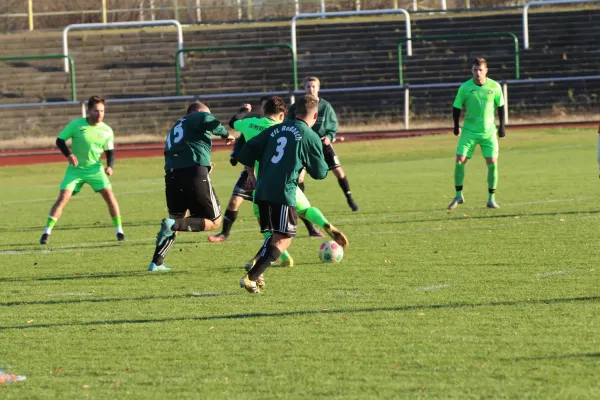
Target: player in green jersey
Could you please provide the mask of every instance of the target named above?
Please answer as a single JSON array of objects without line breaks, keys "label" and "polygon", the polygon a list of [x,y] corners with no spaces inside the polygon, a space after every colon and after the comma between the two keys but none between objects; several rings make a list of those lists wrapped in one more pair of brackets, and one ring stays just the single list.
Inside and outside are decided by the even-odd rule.
[{"label": "player in green jersey", "polygon": [[[236,154],[248,140],[257,135],[265,129],[283,121],[287,111],[285,103],[280,97],[274,96],[264,96],[260,99],[262,118],[253,117],[246,118],[253,108],[250,104],[244,103],[235,115],[230,119],[229,126],[241,133],[236,142],[234,148],[230,156],[230,162],[233,166],[237,165]],[[210,242],[224,242],[228,240],[232,226],[237,218],[239,208],[244,200],[253,200],[253,190],[247,188],[248,171],[243,169],[234,187],[233,192],[226,210],[224,214],[222,231],[216,235],[207,237]],[[309,235],[315,237],[323,237],[324,235],[316,229],[312,223],[308,223],[309,228]],[[282,253],[283,266],[293,266],[293,259],[289,258],[287,252]]]},{"label": "player in green jersey", "polygon": [[[57,146],[69,162],[64,178],[61,184],[58,198],[52,207],[46,222],[46,226],[40,239],[40,244],[48,244],[51,232],[71,196],[77,194],[85,183],[89,184],[95,192],[99,192],[107,204],[116,232],[118,241],[125,240],[119,206],[113,193],[111,184],[108,177],[113,174],[114,160],[114,137],[112,129],[103,122],[105,109],[105,100],[98,96],[92,96],[88,101],[87,117],[73,120],[60,133],[56,141]],[[104,152],[106,154],[107,166],[103,168],[101,157]],[[71,151],[67,146],[65,142],[71,138]]]},{"label": "player in green jersey", "polygon": [[[481,57],[474,60],[472,64],[472,72],[473,78],[461,85],[456,96],[453,106],[454,134],[459,137],[457,148],[454,175],[456,193],[455,197],[447,208],[452,211],[460,204],[464,204],[463,187],[466,163],[472,156],[477,145],[481,146],[482,154],[486,160],[488,171],[487,178],[489,195],[487,203],[487,208],[500,208],[495,201],[495,195],[498,179],[498,154],[499,150],[498,138],[505,138],[504,101],[500,84],[487,77],[488,70],[486,60]],[[499,114],[500,125],[497,130],[495,123],[494,113],[496,106]],[[462,129],[459,125],[460,116],[463,106],[466,111]]]},{"label": "player in green jersey", "polygon": [[[318,110],[318,119],[312,128],[318,135],[321,138],[324,156],[327,163],[328,167],[338,179],[338,183],[347,199],[347,202],[352,211],[358,211],[359,207],[353,199],[348,180],[345,175],[338,157],[333,148],[332,142],[338,130],[338,121],[334,110],[330,103],[323,99],[319,98],[320,82],[317,77],[311,76],[304,79],[304,88],[306,93],[314,96],[319,99]],[[304,191],[304,172],[300,174],[298,186]],[[288,117],[293,120],[296,108],[293,104],[289,110]]]},{"label": "player in green jersey", "polygon": [[186,115],[178,120],[170,130],[166,140],[165,151],[165,185],[166,199],[169,216],[161,221],[161,228],[157,236],[156,248],[148,271],[166,271],[171,269],[164,265],[164,259],[175,240],[177,231],[189,231],[193,232],[208,231],[218,229],[221,223],[221,214],[220,205],[213,188],[209,174],[212,167],[210,157],[212,146],[212,134],[224,138],[227,144],[232,144],[235,140],[211,113],[207,106],[201,103],[194,103],[188,107]]},{"label": "player in green jersey", "polygon": [[[304,167],[314,179],[324,179],[329,169],[324,159],[321,141],[311,128],[317,120],[318,99],[308,94],[299,99],[296,110],[296,119],[287,121],[267,129],[247,142],[237,155],[237,159],[248,168],[250,188],[255,185],[255,202],[258,206],[261,231],[271,233],[259,251],[259,257],[256,263],[240,281],[240,285],[250,292],[257,293],[264,287],[263,272],[278,259],[289,246],[297,228],[296,196],[298,177]],[[348,244],[346,237],[334,227],[330,226],[333,238],[345,248]],[[257,161],[259,170],[256,179],[254,168]]]}]

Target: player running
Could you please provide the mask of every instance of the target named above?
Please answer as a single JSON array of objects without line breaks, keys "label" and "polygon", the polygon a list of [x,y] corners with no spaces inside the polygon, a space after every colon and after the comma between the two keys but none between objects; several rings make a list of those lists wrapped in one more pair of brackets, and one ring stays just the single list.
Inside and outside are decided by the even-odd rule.
[{"label": "player running", "polygon": [[[274,108],[265,112],[265,104],[273,97],[269,96],[263,96],[260,100],[262,118],[245,118],[252,109],[251,105],[247,103],[243,104],[239,110],[229,121],[229,126],[240,133],[230,157],[230,162],[234,167],[238,163],[235,156],[238,150],[242,148],[245,143],[265,129],[283,121],[287,108],[282,100],[278,96],[277,108],[283,107],[283,118],[280,114],[282,111]],[[248,176],[247,170],[243,169],[238,180],[235,185],[226,210],[224,214],[222,231],[216,235],[207,237],[210,242],[224,242],[228,240],[233,225],[237,217],[239,209],[244,200],[252,201],[253,197],[253,190],[246,187]],[[324,235],[311,223],[307,221],[306,225],[309,232],[309,236],[316,237],[323,237]],[[294,261],[286,258],[288,253],[284,253],[282,257],[285,266],[292,266]]]},{"label": "player running", "polygon": [[[488,171],[487,178],[489,195],[486,207],[497,209],[498,205],[495,201],[495,192],[498,181],[498,166],[497,162],[499,153],[498,138],[505,138],[504,101],[501,86],[495,81],[487,77],[488,70],[486,60],[480,56],[472,62],[472,70],[473,78],[462,84],[458,91],[453,105],[454,135],[459,137],[457,148],[454,176],[456,195],[447,208],[452,211],[460,204],[464,204],[463,187],[466,163],[472,156],[476,146],[480,145],[483,155],[486,160]],[[466,110],[462,131],[459,125],[460,116],[463,105]],[[500,124],[498,131],[495,124],[494,109],[497,105]]]},{"label": "player running", "polygon": [[[317,77],[311,76],[304,79],[304,85],[305,93],[312,95],[318,99],[318,119],[312,128],[318,135],[322,142],[323,151],[326,163],[338,180],[338,183],[342,190],[352,211],[358,211],[359,207],[353,199],[348,180],[342,168],[338,157],[333,147],[332,142],[338,130],[338,121],[334,110],[330,103],[319,97],[320,81]],[[289,110],[288,119],[295,119],[295,114],[296,106],[292,105]],[[304,171],[300,174],[298,186],[304,191]]]},{"label": "player running", "polygon": [[[300,172],[304,167],[314,179],[324,179],[329,169],[323,158],[322,146],[318,136],[310,129],[317,120],[318,99],[313,96],[307,95],[298,100],[295,120],[289,120],[265,130],[250,140],[237,154],[238,160],[248,168],[250,188],[256,183],[255,202],[258,208],[261,232],[273,234],[267,238],[258,253],[256,263],[240,281],[240,285],[249,292],[258,293],[264,286],[263,272],[278,259],[289,246],[297,231],[297,216],[296,207],[297,180]],[[327,225],[331,234],[340,245],[346,247],[348,242],[345,236],[333,226]],[[256,179],[254,170],[257,160],[259,171]]]},{"label": "player running", "polygon": [[[113,130],[103,122],[105,110],[105,100],[99,96],[93,96],[88,100],[87,109],[87,117],[73,120],[66,126],[58,136],[56,144],[69,163],[63,180],[61,184],[58,198],[51,209],[42,235],[40,239],[40,244],[48,244],[50,235],[64,208],[72,196],[77,194],[86,182],[96,192],[100,193],[108,206],[109,212],[116,231],[117,241],[125,240],[119,206],[112,190],[112,186],[108,177],[113,174],[114,160],[114,137]],[[102,153],[106,154],[107,165],[104,169],[101,159]],[[71,151],[67,146],[65,142],[71,138]]]},{"label": "player running", "polygon": [[211,169],[210,155],[212,146],[212,134],[225,138],[226,144],[232,144],[235,140],[211,113],[207,106],[201,103],[194,103],[188,107],[186,116],[178,120],[168,133],[165,148],[165,173],[166,199],[169,217],[162,220],[160,230],[157,236],[155,251],[148,271],[166,271],[171,270],[163,264],[165,258],[176,237],[177,231],[189,231],[193,232],[208,231],[218,229],[221,223],[221,214],[220,205],[213,188],[209,173]]}]

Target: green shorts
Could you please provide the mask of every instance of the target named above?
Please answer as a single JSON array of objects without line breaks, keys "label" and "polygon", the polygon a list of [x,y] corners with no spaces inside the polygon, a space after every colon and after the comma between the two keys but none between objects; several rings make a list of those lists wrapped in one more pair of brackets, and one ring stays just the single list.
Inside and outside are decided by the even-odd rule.
[{"label": "green shorts", "polygon": [[467,158],[471,159],[477,145],[480,145],[482,152],[484,158],[497,158],[499,150],[498,139],[495,131],[488,134],[475,133],[463,129],[459,138],[456,153],[458,155],[467,156]]},{"label": "green shorts", "polygon": [[102,166],[93,167],[84,169],[79,168],[69,165],[66,171],[65,176],[60,186],[60,190],[72,190],[74,194],[77,194],[85,183],[89,184],[95,192],[105,189],[111,189],[112,186]]},{"label": "green shorts", "polygon": [[[296,191],[296,209],[297,213],[301,213],[305,211],[307,209],[311,207],[310,203],[303,191],[299,189],[301,188],[297,188]],[[254,203],[253,206],[254,214],[256,217],[260,217],[259,215],[259,211],[258,207],[256,203]]]}]

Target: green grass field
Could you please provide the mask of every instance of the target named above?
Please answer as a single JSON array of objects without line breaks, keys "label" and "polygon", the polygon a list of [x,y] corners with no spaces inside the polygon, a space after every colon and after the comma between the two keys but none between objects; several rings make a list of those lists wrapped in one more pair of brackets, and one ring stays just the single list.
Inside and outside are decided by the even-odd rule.
[{"label": "green grass field", "polygon": [[[165,216],[161,158],[117,160],[113,185],[121,207],[128,241],[118,244],[103,200],[88,187],[68,205],[45,248],[37,243],[66,165],[61,164],[1,168],[0,305],[0,366],[28,380],[0,386],[1,399],[250,399],[290,398],[557,399],[599,399],[599,329],[600,184],[596,156],[595,128],[510,131],[501,144],[498,198],[501,210],[487,210],[486,168],[479,151],[467,166],[465,204],[455,211],[444,210],[453,196],[453,169],[456,138],[450,135],[343,144],[336,146],[361,211],[351,213],[334,177],[307,183],[307,196],[351,240],[343,261],[335,266],[319,262],[317,252],[321,239],[308,238],[303,227],[290,249],[297,265],[293,268],[270,268],[266,274],[267,289],[261,295],[251,295],[237,286],[245,264],[263,242],[249,204],[243,205],[229,243],[209,245],[206,233],[181,234],[166,260],[175,270],[165,273],[147,273],[161,217]],[[228,164],[226,151],[213,154],[217,166],[212,178],[224,209],[239,171]]]}]

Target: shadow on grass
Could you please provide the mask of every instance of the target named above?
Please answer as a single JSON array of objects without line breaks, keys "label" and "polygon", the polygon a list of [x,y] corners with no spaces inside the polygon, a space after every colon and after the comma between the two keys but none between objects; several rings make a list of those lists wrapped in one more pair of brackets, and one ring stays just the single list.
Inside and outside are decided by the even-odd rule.
[{"label": "shadow on grass", "polygon": [[[81,230],[84,229],[113,229],[109,219],[108,224],[106,221],[102,222],[96,222],[91,224],[79,225],[62,225],[53,232]],[[4,227],[0,228],[0,232],[20,233],[21,232],[39,232],[41,234],[44,228],[43,224],[39,225],[33,226],[10,227],[6,228]],[[160,226],[160,219],[150,221],[140,221],[133,223],[128,223],[124,225],[125,229],[133,227],[140,227],[153,226],[158,229]]]},{"label": "shadow on grass", "polygon": [[144,319],[106,320],[101,321],[73,322],[8,326],[0,326],[0,331],[7,330],[16,330],[42,328],[109,325],[134,324],[160,323],[186,321],[201,321],[242,319],[265,318],[274,318],[296,316],[302,316],[336,314],[345,314],[379,312],[413,311],[418,310],[453,309],[487,307],[499,307],[544,304],[556,304],[576,302],[584,302],[589,301],[593,302],[600,301],[600,296],[594,296],[590,297],[568,298],[513,301],[492,302],[486,303],[459,303],[424,305],[410,305],[394,307],[377,307],[352,309],[291,311],[270,313],[255,313],[220,315],[198,316],[164,318]]},{"label": "shadow on grass", "polygon": [[167,276],[187,274],[191,272],[185,271],[171,271],[167,274],[162,274],[152,273],[145,270],[141,271],[119,272],[112,273],[90,274],[79,274],[59,276],[36,277],[10,278],[0,278],[0,282],[21,282],[44,281],[54,281],[90,279],[102,279],[123,278],[127,278],[131,277],[136,278],[147,276]]},{"label": "shadow on grass", "polygon": [[[458,209],[453,211],[448,211],[449,214],[454,213],[460,213],[456,216],[447,218],[432,218],[412,220],[390,221],[386,221],[386,223],[393,224],[421,223],[424,222],[433,222],[454,221],[498,219],[521,217],[540,217],[555,216],[578,215],[589,215],[600,214],[600,210],[578,211],[555,211],[544,213],[514,213],[496,214],[494,210],[494,215],[472,215],[464,216]],[[467,210],[470,211],[478,211],[476,210]],[[468,227],[464,228],[468,230]]]},{"label": "shadow on grass", "polygon": [[31,305],[55,305],[72,304],[95,303],[110,303],[134,301],[141,301],[164,300],[179,299],[197,297],[211,297],[234,296],[239,296],[245,294],[241,292],[237,293],[204,292],[182,295],[160,296],[147,296],[124,298],[82,298],[58,300],[59,299],[51,300],[21,301],[0,302],[0,307],[28,306]]},{"label": "shadow on grass", "polygon": [[500,360],[507,361],[533,361],[553,359],[561,359],[584,358],[600,358],[600,353],[580,353],[578,354],[552,355],[533,357],[526,357],[504,358]]}]

